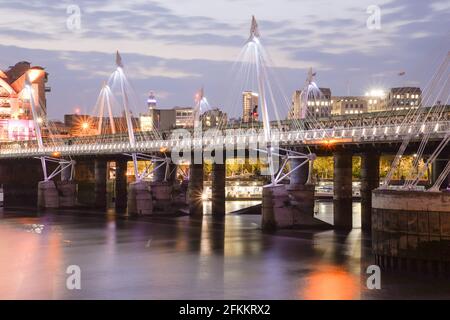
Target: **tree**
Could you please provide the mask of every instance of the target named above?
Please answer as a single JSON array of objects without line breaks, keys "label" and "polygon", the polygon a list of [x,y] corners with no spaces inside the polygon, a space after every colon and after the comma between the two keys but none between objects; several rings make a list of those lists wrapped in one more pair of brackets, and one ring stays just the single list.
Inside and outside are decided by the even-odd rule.
[{"label": "tree", "polygon": [[313,170],[313,174],[321,179],[332,179],[333,177],[333,170],[334,166],[333,161],[333,157],[319,157],[314,161]]}]

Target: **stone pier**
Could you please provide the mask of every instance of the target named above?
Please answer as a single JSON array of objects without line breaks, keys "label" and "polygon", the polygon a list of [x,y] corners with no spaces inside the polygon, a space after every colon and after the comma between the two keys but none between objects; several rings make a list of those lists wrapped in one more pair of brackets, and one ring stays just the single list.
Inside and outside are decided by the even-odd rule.
[{"label": "stone pier", "polygon": [[381,268],[414,271],[434,274],[443,273],[450,274],[450,192],[383,190],[373,190],[372,229],[372,245],[376,262]]},{"label": "stone pier", "polygon": [[361,224],[362,230],[367,231],[371,231],[371,227],[372,199],[372,191],[378,188],[380,180],[379,175],[379,167],[380,155],[375,152],[366,152],[361,155],[361,185],[360,189],[361,199]]},{"label": "stone pier", "polygon": [[136,181],[129,184],[127,202],[128,214],[133,215],[131,214],[144,215],[149,215],[153,213],[153,202],[151,188],[150,183],[146,181],[140,180],[142,181]]},{"label": "stone pier", "polygon": [[[96,180],[95,177],[95,160],[89,159],[78,159],[76,164],[76,168],[74,178],[76,182],[77,188],[76,200],[78,205],[85,207],[97,208],[96,202],[97,195],[95,191]],[[106,171],[105,173],[105,180],[106,178]]]},{"label": "stone pier", "polygon": [[115,208],[117,212],[121,213],[125,213],[127,208],[127,175],[126,177],[127,169],[127,160],[122,159],[114,161],[116,165],[115,182]]},{"label": "stone pier", "polygon": [[189,214],[193,216],[201,216],[203,213],[203,202],[202,198],[203,190],[203,163],[201,164],[190,164],[189,171],[190,169],[189,177],[188,194],[189,210]]},{"label": "stone pier", "polygon": [[[307,182],[309,174],[309,164],[305,164],[295,171],[291,173],[290,177],[290,184],[293,185],[305,185]],[[300,159],[294,158],[289,160],[290,170],[294,169],[296,167],[306,160],[304,159]]]},{"label": "stone pier", "polygon": [[[164,213],[174,213],[174,207],[172,201],[173,186],[173,182],[169,174],[166,178],[166,169],[167,165],[169,165],[169,169],[168,174],[170,173],[170,164],[162,164],[158,169],[153,172],[153,180],[151,184],[151,188],[153,199],[153,206],[155,210]],[[157,166],[161,164],[161,162],[158,162],[154,165]]]},{"label": "stone pier", "polygon": [[[290,183],[286,187],[290,199],[290,203],[293,208],[293,225],[299,227],[304,227],[326,229],[333,228],[330,224],[324,222],[314,217],[315,195],[315,184],[309,183],[308,179],[310,167],[310,163],[306,163],[297,170],[291,173],[290,178]],[[291,169],[299,165],[305,159],[292,159],[290,165]]]},{"label": "stone pier", "polygon": [[[315,188],[314,184],[307,183],[308,181],[309,164],[307,163],[290,174],[290,183],[274,186],[266,186],[263,188],[262,211],[262,228],[266,231],[272,231],[278,228],[297,228],[328,229],[332,228],[332,226],[314,217],[314,198]],[[305,159],[291,159],[290,168],[292,169],[298,166]]]},{"label": "stone pier", "polygon": [[4,199],[3,203],[4,207],[36,207],[37,202],[38,188],[39,181],[42,180],[43,174],[40,161],[33,159],[28,159],[24,160],[4,160],[0,161],[0,183],[3,187]]},{"label": "stone pier", "polygon": [[[58,183],[54,177],[54,180],[46,180],[38,182],[38,199],[37,203],[39,208],[43,209],[48,208],[60,208],[60,191],[58,188]],[[50,173],[57,169],[58,164],[54,163],[47,162],[46,164],[47,172]],[[41,172],[43,172],[41,165]]]},{"label": "stone pier", "polygon": [[282,220],[289,220],[291,209],[286,207],[289,198],[286,189],[284,185],[277,185],[275,186],[269,185],[263,187],[262,198],[262,221],[261,226],[263,231],[271,232],[282,226]]},{"label": "stone pier", "polygon": [[225,214],[225,198],[226,170],[225,159],[223,164],[219,164],[215,163],[212,166],[212,215],[218,217],[223,217]]},{"label": "stone pier", "polygon": [[44,181],[40,181],[38,185],[38,198],[37,205],[38,203],[38,208],[59,208],[59,195],[58,190],[54,181],[52,180],[48,180]]},{"label": "stone pier", "polygon": [[334,224],[335,228],[348,230],[352,229],[352,153],[347,151],[339,151],[334,154],[334,191],[333,198]]},{"label": "stone pier", "polygon": [[94,164],[94,168],[95,182],[94,189],[95,207],[99,209],[106,209],[107,203],[106,204],[107,192],[107,161],[102,159],[97,159]]},{"label": "stone pier", "polygon": [[[38,208],[66,208],[75,207],[76,203],[76,193],[77,187],[75,181],[71,180],[71,171],[72,169],[70,165],[60,172],[60,179],[54,178],[54,180],[50,180],[40,181],[38,184],[38,191],[37,204]],[[49,169],[52,171],[57,169],[56,163],[55,165],[53,162]]]},{"label": "stone pier", "polygon": [[76,200],[77,186],[75,181],[71,177],[72,167],[70,166],[61,171],[61,180],[56,182],[56,183],[59,194],[59,206],[65,208],[75,207],[77,203]]}]

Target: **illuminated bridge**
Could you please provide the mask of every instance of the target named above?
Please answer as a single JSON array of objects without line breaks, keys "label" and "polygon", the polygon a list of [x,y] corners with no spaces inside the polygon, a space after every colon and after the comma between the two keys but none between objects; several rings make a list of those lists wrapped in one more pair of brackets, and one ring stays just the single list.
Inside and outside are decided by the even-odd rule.
[{"label": "illuminated bridge", "polygon": [[[203,215],[205,160],[211,160],[212,215],[223,218],[225,210],[226,159],[232,158],[249,158],[256,153],[262,164],[257,179],[263,180],[261,214],[261,228],[267,231],[285,227],[332,228],[348,230],[352,228],[352,156],[361,156],[361,228],[373,231],[373,247],[379,265],[395,266],[407,258],[408,263],[425,260],[450,270],[450,257],[439,253],[440,248],[449,248],[450,204],[449,182],[450,166],[450,137],[449,78],[450,52],[425,88],[419,105],[403,105],[402,110],[392,111],[392,105],[382,112],[318,119],[309,105],[318,106],[322,94],[314,80],[315,73],[310,69],[301,94],[299,115],[292,120],[280,120],[281,107],[289,107],[289,103],[276,103],[273,87],[268,79],[267,55],[261,44],[257,23],[253,17],[248,41],[244,45],[240,58],[251,65],[241,68],[240,80],[251,71],[256,71],[254,83],[258,98],[257,106],[263,121],[230,126],[220,125],[215,129],[201,130],[201,116],[209,105],[202,89],[197,93],[193,113],[193,129],[139,131],[133,122],[132,89],[125,74],[121,56],[116,54],[116,69],[102,88],[93,112],[97,120],[93,133],[76,136],[61,136],[50,129],[34,98],[30,78],[25,79],[25,90],[30,102],[34,133],[34,140],[0,143],[0,182],[3,187],[5,206],[38,205],[41,209],[84,206],[106,210],[108,190],[112,189],[116,212],[136,215],[169,214],[185,207],[192,217]],[[313,165],[317,155],[333,155],[333,225],[321,221],[314,216],[315,184]],[[402,156],[413,155],[412,165],[407,175],[394,183]],[[380,182],[380,158],[382,154],[395,155],[385,178]],[[173,155],[189,154],[189,161],[176,162]],[[422,248],[436,247],[431,256],[424,259]],[[122,114],[121,128],[114,120],[114,114]],[[427,239],[421,247],[417,243],[424,233]],[[426,174],[431,171],[432,179],[424,184]],[[238,91],[240,95],[247,88],[245,84]],[[132,173],[128,172],[128,162],[132,162]],[[113,181],[113,188],[107,187]]]},{"label": "illuminated bridge", "polygon": [[[18,141],[0,144],[0,158],[4,159],[49,156],[57,155],[62,157],[71,156],[130,153],[134,152],[147,153],[184,149],[197,147],[210,148],[242,148],[247,149],[258,144],[263,145],[266,141],[260,125],[229,127],[216,131],[212,131],[215,135],[201,134],[199,138],[194,138],[194,129],[183,130],[188,136],[180,136],[171,131],[167,131],[156,134],[152,132],[145,132],[141,135],[137,134],[135,144],[130,143],[127,133],[111,135],[74,137],[65,137],[57,139],[43,139],[43,146],[39,147],[37,141]],[[303,126],[309,129],[297,130],[292,121],[286,120],[280,123],[272,123],[274,139],[283,147],[317,146],[335,144],[339,145],[350,144],[397,143],[403,141],[408,136],[412,136],[412,141],[420,141],[425,134],[431,134],[430,141],[443,139],[450,130],[450,107],[449,105],[439,117],[434,114],[429,114],[425,107],[421,112],[420,122],[416,120],[409,123],[405,112],[394,111],[380,115],[369,113],[351,117],[347,116],[337,116],[313,122],[305,121]]]}]

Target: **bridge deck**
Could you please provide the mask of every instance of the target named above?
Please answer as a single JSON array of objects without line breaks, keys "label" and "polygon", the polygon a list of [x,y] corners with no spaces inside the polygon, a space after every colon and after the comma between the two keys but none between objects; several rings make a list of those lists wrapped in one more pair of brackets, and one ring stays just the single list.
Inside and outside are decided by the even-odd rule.
[{"label": "bridge deck", "polygon": [[[183,138],[166,135],[164,140],[149,132],[137,135],[135,145],[131,145],[126,134],[103,136],[74,137],[57,139],[46,141],[43,148],[38,147],[35,140],[0,144],[0,158],[17,158],[43,156],[50,156],[56,153],[60,156],[81,155],[110,154],[138,152],[157,152],[176,149],[186,149],[195,147],[202,148],[252,148],[263,147],[266,142],[262,131],[254,130],[230,129],[219,132],[214,131],[212,135],[205,131],[202,138]],[[272,145],[287,146],[316,145],[331,143],[340,144],[387,142],[397,142],[402,141],[409,136],[411,140],[420,140],[425,135],[429,135],[430,140],[437,140],[441,139],[450,133],[450,121],[437,121],[407,126],[395,125],[382,125],[371,127],[354,127],[327,129],[272,131],[272,141]],[[193,131],[184,131],[189,137]]]}]

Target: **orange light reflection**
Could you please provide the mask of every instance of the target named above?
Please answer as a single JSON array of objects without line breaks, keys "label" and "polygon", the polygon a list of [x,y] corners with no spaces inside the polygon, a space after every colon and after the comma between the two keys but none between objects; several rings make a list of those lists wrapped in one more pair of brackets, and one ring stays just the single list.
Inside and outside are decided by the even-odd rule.
[{"label": "orange light reflection", "polygon": [[358,298],[359,288],[359,278],[351,274],[343,268],[334,266],[319,266],[307,279],[307,283],[303,293],[304,295],[304,299],[313,300],[349,300]]}]

